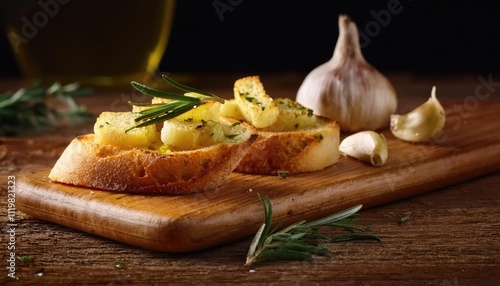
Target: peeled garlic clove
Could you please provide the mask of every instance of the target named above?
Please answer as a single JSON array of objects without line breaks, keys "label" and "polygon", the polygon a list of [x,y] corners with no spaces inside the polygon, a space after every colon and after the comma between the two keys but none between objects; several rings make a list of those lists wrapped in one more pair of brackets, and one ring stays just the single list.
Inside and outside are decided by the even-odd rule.
[{"label": "peeled garlic clove", "polygon": [[388,150],[385,138],[382,134],[372,131],[361,131],[345,138],[340,144],[339,148],[340,152],[348,156],[356,158],[361,161],[368,163],[374,166],[382,166],[386,161],[388,157]]},{"label": "peeled garlic clove", "polygon": [[398,114],[391,115],[390,129],[394,136],[402,140],[412,142],[419,142],[426,141],[430,139],[444,128],[445,120],[445,112],[442,106],[436,97],[436,87],[434,86],[431,92],[431,97],[424,103],[415,109],[403,115],[396,115]]},{"label": "peeled garlic clove", "polygon": [[315,114],[330,118],[338,122],[342,131],[353,132],[364,130],[376,130],[388,126],[391,114],[396,111],[397,103],[396,93],[390,82],[378,71],[365,60],[360,49],[358,32],[355,24],[347,15],[339,15],[339,35],[332,58],[327,62],[314,69],[306,76],[297,93],[296,101],[308,108],[313,110]]}]

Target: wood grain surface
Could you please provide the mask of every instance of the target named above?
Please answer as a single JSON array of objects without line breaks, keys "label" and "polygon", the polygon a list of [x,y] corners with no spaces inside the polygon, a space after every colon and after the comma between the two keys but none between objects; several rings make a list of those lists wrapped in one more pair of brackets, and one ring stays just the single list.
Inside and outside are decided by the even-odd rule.
[{"label": "wood grain surface", "polygon": [[[324,244],[330,251],[330,257],[315,257],[314,262],[299,262],[271,261],[256,264],[251,268],[243,266],[251,237],[197,251],[185,253],[160,252],[133,246],[57,224],[41,220],[17,210],[15,216],[16,243],[15,256],[31,255],[34,259],[26,262],[16,261],[16,279],[7,277],[6,260],[10,254],[6,244],[8,240],[7,213],[7,177],[14,176],[18,179],[50,168],[70,141],[77,135],[92,132],[92,122],[68,128],[58,128],[26,134],[15,138],[0,137],[0,220],[1,270],[0,285],[248,285],[439,285],[448,286],[471,285],[500,285],[500,221],[500,171],[444,187],[430,186],[433,191],[362,210],[358,225],[371,228],[383,242],[357,241],[339,244]],[[430,87],[436,84],[438,98],[453,100],[459,104],[448,106],[450,127],[459,129],[470,124],[470,119],[492,100],[500,100],[500,77],[493,75],[458,74],[446,75],[389,74],[400,98],[399,111],[404,112],[424,101],[430,94]],[[80,98],[80,102],[96,115],[105,110],[122,111],[127,109],[127,100],[140,100],[129,93],[121,91],[107,91]],[[249,74],[233,73],[229,75],[217,74],[185,75],[182,81],[225,97],[231,96],[231,85],[235,78]],[[293,97],[304,75],[292,73],[260,74],[269,93],[276,97]],[[0,80],[0,90],[14,89],[26,85],[24,81]],[[396,159],[399,166],[410,165],[419,158],[418,153],[409,158]],[[339,234],[333,230],[326,228],[321,231],[327,235]],[[402,217],[409,218],[403,222]]]},{"label": "wood grain surface", "polygon": [[[388,141],[389,159],[383,167],[376,168],[349,158],[341,158],[338,164],[322,171],[292,176],[282,180],[275,176],[262,176],[233,173],[227,182],[219,189],[199,194],[176,196],[150,196],[116,193],[52,183],[47,179],[48,171],[33,174],[20,181],[18,186],[17,203],[19,210],[35,217],[109,238],[129,244],[158,251],[181,252],[198,250],[244,238],[256,232],[262,222],[262,207],[256,193],[271,197],[276,220],[284,220],[286,225],[302,219],[311,220],[357,204],[371,207],[432,190],[494,171],[500,168],[500,101],[495,101],[486,105],[469,117],[466,124],[459,124],[449,119],[443,133],[424,144],[407,143],[395,138],[388,131],[384,133]],[[445,108],[452,106],[457,102],[446,102]]]}]

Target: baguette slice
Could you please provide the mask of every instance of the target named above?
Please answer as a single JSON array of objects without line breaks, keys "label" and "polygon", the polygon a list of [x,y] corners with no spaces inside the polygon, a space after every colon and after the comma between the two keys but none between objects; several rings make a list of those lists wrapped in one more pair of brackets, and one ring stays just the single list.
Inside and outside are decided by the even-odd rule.
[{"label": "baguette slice", "polygon": [[206,191],[216,188],[222,184],[247,152],[257,136],[252,126],[247,126],[237,140],[233,140],[202,148],[186,151],[178,151],[166,153],[137,148],[129,148],[95,143],[94,134],[83,135],[76,138],[71,142],[58,160],[49,174],[49,178],[56,182],[118,192],[139,193],[186,194]]},{"label": "baguette slice", "polygon": [[278,98],[274,100],[266,93],[258,76],[252,76],[238,79],[234,85],[234,100],[228,100],[221,106],[221,115],[230,116],[239,120],[245,120],[257,128],[258,138],[234,171],[257,174],[275,174],[282,170],[291,173],[303,173],[321,170],[334,164],[338,161],[339,153],[339,146],[340,128],[334,121],[314,115],[312,110],[306,108],[293,100],[286,98]]},{"label": "baguette slice", "polygon": [[247,173],[260,174],[276,174],[280,171],[286,171],[290,173],[303,173],[321,170],[334,164],[338,161],[339,155],[339,142],[340,130],[339,125],[333,121],[319,118],[315,127],[293,131],[279,132],[258,130],[258,139],[253,143],[248,152],[236,168],[235,171]]}]

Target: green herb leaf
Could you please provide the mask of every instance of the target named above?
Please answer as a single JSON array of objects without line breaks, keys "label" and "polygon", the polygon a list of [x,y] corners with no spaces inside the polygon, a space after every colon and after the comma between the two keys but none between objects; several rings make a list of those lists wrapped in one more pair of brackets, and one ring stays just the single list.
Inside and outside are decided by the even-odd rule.
[{"label": "green herb leaf", "polygon": [[410,220],[412,213],[410,212],[405,213],[403,216],[400,217],[400,222],[401,224],[404,223],[408,222]]},{"label": "green herb leaf", "polygon": [[277,172],[278,178],[282,179],[286,179],[290,174],[288,171],[282,170]]},{"label": "green herb leaf", "polygon": [[26,255],[22,256],[18,256],[18,259],[22,262],[29,262],[33,260],[34,256],[32,255]]},{"label": "green herb leaf", "polygon": [[174,87],[181,90],[188,92],[192,92],[200,94],[207,96],[216,98],[216,96],[210,93],[194,88],[184,85],[174,81],[174,80],[169,77],[165,75],[162,75],[162,79],[164,80]]},{"label": "green herb leaf", "polygon": [[[277,226],[271,230],[272,218],[273,214],[272,205],[268,197],[263,198],[259,193],[258,195],[264,210],[264,222],[256,234],[249,248],[245,265],[249,266],[257,262],[267,260],[289,260],[312,261],[314,255],[325,256],[329,255],[328,249],[316,242],[323,241],[337,243],[355,240],[372,240],[381,241],[377,236],[363,233],[371,230],[365,228],[361,228],[350,225],[356,221],[357,212],[362,208],[361,204],[323,218],[309,222],[303,220],[295,223],[281,230],[282,222],[279,222]],[[354,233],[333,237],[317,233],[320,227],[328,227],[335,227],[352,232],[357,231],[361,233]]]},{"label": "green herb leaf", "polygon": [[144,107],[150,107],[139,112],[140,116],[135,119],[136,125],[132,126],[125,131],[127,132],[133,129],[159,123],[174,118],[210,101],[224,102],[224,100],[210,93],[193,88],[176,82],[165,75],[162,75],[162,78],[175,88],[185,91],[199,94],[202,97],[197,97],[158,90],[136,82],[132,80],[131,85],[137,90],[146,95],[171,100],[170,102],[153,104],[151,103],[143,103],[129,102],[130,105]]},{"label": "green herb leaf", "polygon": [[[80,88],[78,83],[69,84],[64,86],[57,82],[50,85],[44,85],[37,83],[29,87],[22,88],[16,91],[7,91],[0,95],[0,122],[2,122],[0,129],[0,135],[17,135],[18,133],[44,129],[44,128],[57,126],[65,123],[70,124],[76,124],[94,118],[84,107],[77,104],[75,97],[88,94],[93,90],[86,88]],[[52,101],[58,101],[66,106],[55,108]]]},{"label": "green herb leaf", "polygon": [[127,267],[126,266],[124,263],[116,263],[115,266],[115,268],[119,269],[123,269]]},{"label": "green herb leaf", "polygon": [[153,124],[159,123],[176,117],[196,107],[200,103],[192,102],[183,102],[175,101],[156,106],[138,113],[142,114],[134,120],[139,123],[125,131],[127,132],[135,128],[147,126]]},{"label": "green herb leaf", "polygon": [[131,84],[134,88],[144,94],[160,98],[175,100],[184,101],[195,101],[199,103],[200,99],[193,97],[182,95],[177,94],[165,91],[161,91],[133,81],[132,80]]}]

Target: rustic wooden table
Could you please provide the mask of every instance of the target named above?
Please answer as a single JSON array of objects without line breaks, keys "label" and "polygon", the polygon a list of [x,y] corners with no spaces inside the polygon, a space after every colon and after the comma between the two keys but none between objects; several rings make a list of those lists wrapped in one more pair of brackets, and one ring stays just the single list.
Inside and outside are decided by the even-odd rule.
[{"label": "rustic wooden table", "polygon": [[[291,284],[338,285],[500,285],[500,170],[489,174],[435,191],[361,211],[360,225],[371,228],[383,242],[363,241],[327,245],[331,253],[330,257],[316,257],[313,262],[263,262],[250,267],[243,266],[251,238],[191,253],[173,254],[145,250],[33,218],[19,211],[15,212],[15,226],[8,225],[8,181],[52,166],[71,139],[78,134],[91,133],[93,122],[71,128],[63,128],[17,137],[0,137],[0,220],[2,224],[0,239],[2,249],[0,283],[9,285],[106,284],[110,285],[251,284],[287,285]],[[428,98],[432,85],[437,85],[438,98],[456,100],[466,116],[467,108],[473,108],[477,104],[487,104],[487,100],[500,98],[500,81],[491,75],[411,76],[413,75],[389,75],[400,97],[400,110],[405,111]],[[97,91],[79,101],[95,114],[105,110],[115,111],[128,110],[127,100],[142,100],[138,94],[126,91]],[[246,73],[229,75],[178,75],[182,80],[191,85],[214,92],[223,97],[231,97],[233,81]],[[262,74],[261,78],[272,97],[293,97],[304,76],[298,73]],[[34,258],[26,262],[15,260],[16,279],[7,276],[11,251],[18,257],[30,255]],[[0,84],[1,91],[22,86],[22,81],[2,80]],[[408,220],[402,222],[401,217],[411,213]]]}]

